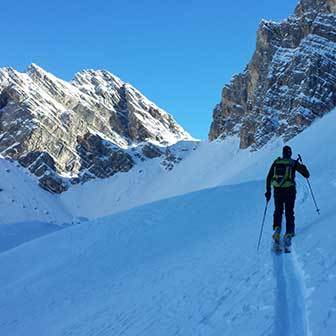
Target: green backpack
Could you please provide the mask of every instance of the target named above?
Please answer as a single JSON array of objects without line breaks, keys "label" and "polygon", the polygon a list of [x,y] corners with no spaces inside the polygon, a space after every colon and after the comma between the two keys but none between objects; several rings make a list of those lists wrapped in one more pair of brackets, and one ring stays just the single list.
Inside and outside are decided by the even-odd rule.
[{"label": "green backpack", "polygon": [[276,188],[288,188],[294,186],[295,184],[293,177],[293,167],[292,160],[290,159],[284,159],[279,157],[274,163],[275,163],[274,168],[274,173],[272,179],[272,186]]}]

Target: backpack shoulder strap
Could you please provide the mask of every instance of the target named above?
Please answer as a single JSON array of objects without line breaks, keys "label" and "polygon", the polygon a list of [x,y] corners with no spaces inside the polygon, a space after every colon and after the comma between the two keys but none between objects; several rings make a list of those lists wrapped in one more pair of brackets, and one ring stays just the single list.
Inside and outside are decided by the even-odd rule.
[{"label": "backpack shoulder strap", "polygon": [[290,162],[290,164],[292,168],[296,168],[298,164],[298,161],[293,159],[291,159]]}]

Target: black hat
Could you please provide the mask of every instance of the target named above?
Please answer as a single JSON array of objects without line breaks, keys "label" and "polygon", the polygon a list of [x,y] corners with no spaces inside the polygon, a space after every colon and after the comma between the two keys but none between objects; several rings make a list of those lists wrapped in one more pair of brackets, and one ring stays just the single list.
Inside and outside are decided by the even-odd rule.
[{"label": "black hat", "polygon": [[292,151],[291,147],[286,145],[286,146],[283,147],[283,158],[288,159],[290,159],[292,155]]}]

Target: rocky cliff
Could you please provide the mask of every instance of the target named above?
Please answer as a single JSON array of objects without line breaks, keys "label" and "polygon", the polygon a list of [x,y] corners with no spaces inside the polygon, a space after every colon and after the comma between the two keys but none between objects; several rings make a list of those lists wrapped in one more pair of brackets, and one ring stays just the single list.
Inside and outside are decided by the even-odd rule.
[{"label": "rocky cliff", "polygon": [[238,136],[240,140],[240,148],[258,149],[274,137],[282,137],[285,141],[293,137],[311,124],[313,120],[330,111],[336,104],[336,0],[301,0],[297,6],[294,15],[279,23],[267,21],[262,21],[257,33],[256,49],[251,61],[247,66],[244,72],[233,77],[230,83],[223,88],[221,101],[215,108],[209,135],[210,140],[232,136]]},{"label": "rocky cliff", "polygon": [[107,177],[119,172],[125,172],[131,169],[137,161],[165,155],[169,146],[179,141],[192,138],[174,120],[171,116],[144,97],[138,90],[106,71],[84,71],[77,74],[73,81],[69,83],[57,78],[33,63],[24,74],[9,68],[0,68],[0,152],[2,156],[16,160],[39,178],[40,185],[47,190],[59,193],[65,191],[70,183],[79,183],[95,177]]}]

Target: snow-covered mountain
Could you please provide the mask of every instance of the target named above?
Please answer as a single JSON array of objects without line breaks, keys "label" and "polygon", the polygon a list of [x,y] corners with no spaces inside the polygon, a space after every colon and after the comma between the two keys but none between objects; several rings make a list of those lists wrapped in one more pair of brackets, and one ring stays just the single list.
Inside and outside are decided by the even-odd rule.
[{"label": "snow-covered mountain", "polygon": [[213,120],[209,135],[209,140],[235,135],[240,137],[240,148],[250,147],[254,149],[259,148],[275,137],[283,137],[285,141],[290,139],[307,127],[317,118],[332,110],[336,105],[336,0],[300,0],[294,15],[279,23],[263,20],[260,25],[257,35],[256,50],[250,62],[243,73],[233,77],[230,84],[224,87],[221,101],[216,107],[213,114]]},{"label": "snow-covered mountain", "polygon": [[38,177],[40,185],[48,190],[59,193],[67,189],[69,184],[81,182],[97,177],[109,177],[120,171],[126,172],[135,166],[137,161],[160,156],[165,160],[170,160],[170,150],[165,148],[182,140],[192,140],[191,136],[178,125],[170,115],[151,102],[133,87],[106,71],[83,71],[77,74],[71,83],[58,79],[33,63],[24,74],[9,68],[0,68],[0,151],[3,156],[12,158],[28,169]]},{"label": "snow-covered mountain", "polygon": [[[203,144],[208,147],[209,157],[222,155],[224,147],[229,153],[225,164],[216,179],[211,161],[201,167],[190,165],[188,173],[205,186],[217,186],[163,200],[90,221],[37,238],[0,254],[0,330],[2,335],[23,336],[40,334],[47,335],[130,335],[242,335],[246,336],[267,335],[332,335],[336,327],[336,286],[335,224],[336,152],[331,149],[334,139],[336,116],[336,110],[316,122],[290,142],[295,153],[301,153],[311,173],[311,183],[321,210],[320,217],[315,211],[306,181],[298,176],[298,192],[296,210],[297,233],[291,255],[276,255],[271,253],[272,209],[268,210],[262,244],[258,253],[256,247],[264,205],[265,176],[269,166],[282,149],[282,140],[276,140],[257,152],[239,149],[239,142],[228,138],[223,142]],[[196,148],[181,164],[188,165],[187,161],[197,160],[199,154]],[[183,177],[173,170],[175,183],[179,184]],[[196,184],[186,183],[180,192],[193,188]],[[144,189],[134,183],[133,188]]]}]

